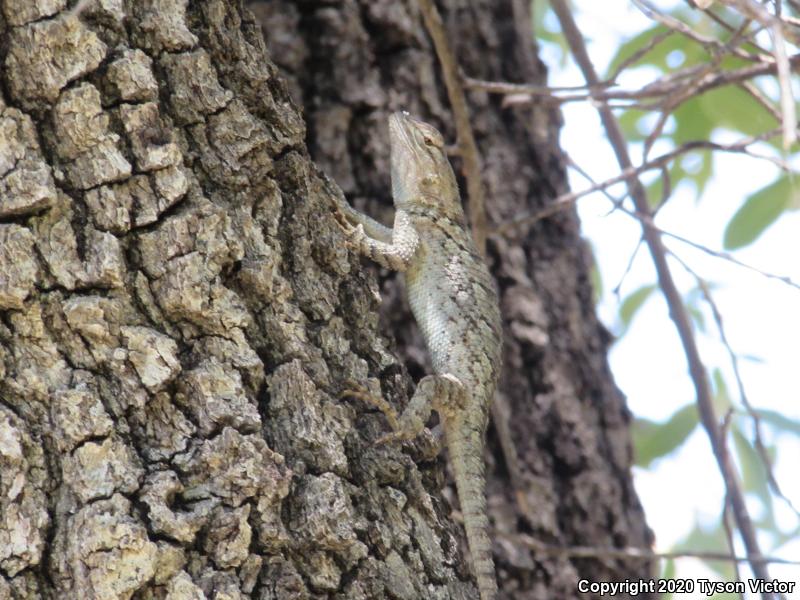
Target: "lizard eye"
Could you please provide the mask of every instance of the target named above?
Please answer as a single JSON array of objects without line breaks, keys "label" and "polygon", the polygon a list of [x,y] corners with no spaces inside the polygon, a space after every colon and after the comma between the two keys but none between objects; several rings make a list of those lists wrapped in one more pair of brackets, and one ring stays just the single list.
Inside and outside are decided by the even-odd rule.
[{"label": "lizard eye", "polygon": [[435,145],[433,140],[429,136],[425,136],[423,139],[424,143],[429,146],[433,146]]}]

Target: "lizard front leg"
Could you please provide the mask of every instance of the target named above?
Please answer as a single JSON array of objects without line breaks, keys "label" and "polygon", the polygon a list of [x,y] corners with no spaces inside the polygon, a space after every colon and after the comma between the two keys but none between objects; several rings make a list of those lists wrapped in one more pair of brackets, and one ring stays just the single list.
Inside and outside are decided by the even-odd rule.
[{"label": "lizard front leg", "polygon": [[[409,216],[403,211],[396,211],[394,225],[391,230],[380,225],[370,218],[354,211],[346,216],[350,219],[354,219],[353,215],[360,215],[363,219],[358,219],[358,223],[354,229],[345,230],[360,253],[388,269],[402,272],[407,269],[418,250],[420,245],[420,238]],[[380,239],[375,239],[368,234],[369,229],[377,234]],[[387,232],[391,233],[391,242],[381,239],[387,236]]]},{"label": "lizard front leg", "polygon": [[390,243],[392,239],[392,229],[386,226],[367,215],[358,211],[349,204],[339,188],[326,176],[323,176],[325,184],[333,201],[333,206],[335,210],[334,215],[340,226],[350,235],[353,231],[352,226],[362,225],[363,229],[367,236],[382,242]]}]

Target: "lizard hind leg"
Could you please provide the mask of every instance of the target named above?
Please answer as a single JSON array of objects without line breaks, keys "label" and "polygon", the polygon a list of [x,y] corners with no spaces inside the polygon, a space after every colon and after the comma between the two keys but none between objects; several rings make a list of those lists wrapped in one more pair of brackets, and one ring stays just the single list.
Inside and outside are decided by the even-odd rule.
[{"label": "lizard hind leg", "polygon": [[338,397],[343,398],[348,397],[363,401],[377,408],[383,413],[393,430],[398,430],[400,427],[398,413],[384,398],[356,382],[349,380],[347,383],[347,388]]},{"label": "lizard hind leg", "polygon": [[380,444],[398,441],[409,441],[417,437],[423,430],[432,410],[445,414],[457,407],[462,407],[465,401],[465,391],[462,385],[454,376],[447,374],[441,375],[428,375],[420,381],[407,407],[397,419],[396,426],[390,422],[394,431],[379,438],[376,443]]}]

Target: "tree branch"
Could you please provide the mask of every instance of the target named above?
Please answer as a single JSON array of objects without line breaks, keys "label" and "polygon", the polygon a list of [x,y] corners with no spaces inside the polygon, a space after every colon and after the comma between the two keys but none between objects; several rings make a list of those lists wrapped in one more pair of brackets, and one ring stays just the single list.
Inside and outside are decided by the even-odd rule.
[{"label": "tree branch", "polygon": [[[705,551],[684,551],[658,552],[636,547],[617,548],[613,547],[559,546],[544,543],[530,536],[519,534],[509,534],[495,530],[496,535],[519,545],[538,552],[556,555],[562,555],[572,558],[591,558],[604,557],[625,559],[626,558],[639,558],[648,560],[659,559],[666,559],[697,558],[707,560],[714,560],[735,563],[746,563],[750,561],[749,556],[745,557],[716,552]],[[765,563],[792,565],[800,565],[800,561],[767,556],[760,559]]]},{"label": "tree branch", "polygon": [[[708,376],[697,346],[689,317],[671,273],[666,256],[666,250],[658,232],[643,223],[643,235],[656,269],[659,285],[669,306],[670,315],[676,326],[689,366],[690,375],[695,388],[700,416],[707,433],[724,482],[738,528],[744,542],[750,566],[756,576],[767,580],[771,579],[757,540],[755,531],[747,509],[737,473],[730,462],[714,409]],[[580,33],[573,19],[571,10],[564,0],[551,0],[551,5],[558,18],[573,55],[587,82],[591,85],[599,80]],[[621,169],[628,169],[633,167],[622,131],[610,108],[603,101],[598,101],[597,109]],[[649,218],[650,212],[645,189],[638,177],[630,176],[626,181],[637,212]],[[764,593],[761,598],[770,599],[772,594]]]},{"label": "tree branch", "polygon": [[453,112],[459,150],[464,166],[464,172],[467,185],[468,209],[474,241],[481,255],[485,255],[485,249],[487,233],[487,224],[480,157],[473,133],[460,72],[458,65],[447,38],[440,15],[432,0],[418,0],[424,23],[430,35],[442,68],[442,72]]}]

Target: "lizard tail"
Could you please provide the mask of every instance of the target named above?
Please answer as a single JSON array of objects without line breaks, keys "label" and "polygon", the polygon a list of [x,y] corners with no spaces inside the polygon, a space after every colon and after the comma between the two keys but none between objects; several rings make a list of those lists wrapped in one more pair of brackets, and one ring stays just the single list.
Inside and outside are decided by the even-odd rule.
[{"label": "lizard tail", "polygon": [[446,441],[450,455],[468,543],[472,569],[476,578],[481,600],[495,600],[498,592],[490,538],[485,495],[485,480],[482,450],[483,442],[481,433],[473,430],[464,431],[462,427],[446,427]]}]

